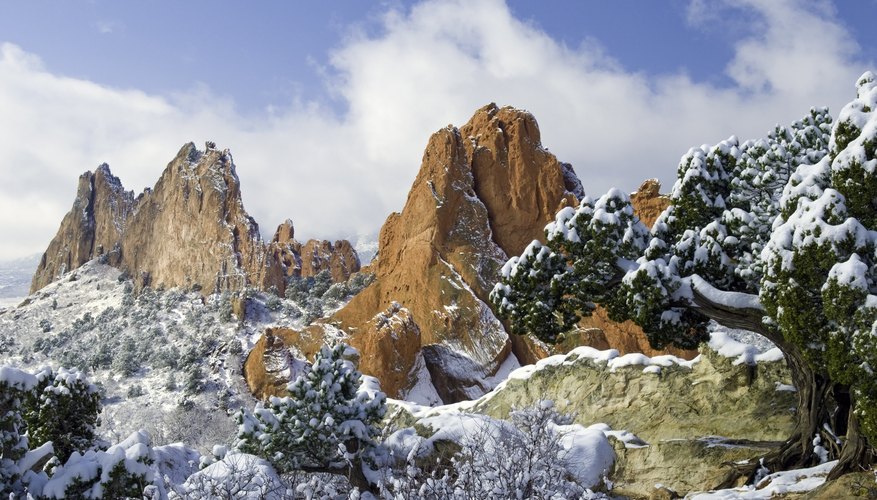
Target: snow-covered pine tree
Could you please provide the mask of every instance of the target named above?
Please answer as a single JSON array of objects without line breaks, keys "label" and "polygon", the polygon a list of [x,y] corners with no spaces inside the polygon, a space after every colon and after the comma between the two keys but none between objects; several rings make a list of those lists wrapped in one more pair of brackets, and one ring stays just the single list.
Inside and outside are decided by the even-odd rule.
[{"label": "snow-covered pine tree", "polygon": [[52,441],[57,459],[65,463],[74,451],[84,452],[94,446],[101,408],[99,390],[88,381],[84,374],[77,370],[44,368],[36,376],[38,383],[34,389],[28,393],[23,402],[23,416],[27,424],[28,438],[34,445]]},{"label": "snow-covered pine tree", "polygon": [[[826,132],[831,122],[826,109],[812,109],[808,117],[788,128],[777,127],[767,139],[741,144],[733,137],[717,146],[692,149],[681,161],[669,208],[659,217],[646,244],[634,255],[609,252],[599,255],[597,264],[577,250],[606,230],[617,234],[617,227],[596,228],[596,234],[578,230],[563,211],[547,230],[546,253],[559,255],[566,265],[557,273],[534,274],[544,280],[521,290],[511,277],[522,260],[513,258],[491,297],[501,316],[514,320],[518,310],[528,310],[534,302],[606,305],[613,320],[631,319],[642,327],[654,347],[673,345],[690,348],[705,339],[708,320],[762,334],[783,350],[799,396],[795,428],[783,446],[768,455],[734,467],[726,485],[742,475],[752,479],[761,464],[773,471],[812,465],[826,458],[814,451],[814,442],[831,443],[840,435],[841,445],[829,450],[830,457],[841,458],[830,477],[870,464],[876,457],[871,443],[877,442],[877,384],[872,373],[877,364],[877,183],[877,80],[870,71],[857,80],[857,98],[842,110],[827,140]],[[585,287],[575,286],[574,269],[582,262],[613,269]],[[635,234],[643,230],[638,220],[627,220],[625,230]],[[564,285],[560,292],[549,287],[548,283]],[[588,314],[590,307],[583,307],[575,314]],[[524,328],[538,337],[540,329]]]},{"label": "snow-covered pine tree", "polygon": [[[111,498],[140,497],[153,478],[151,450],[148,435],[141,432],[132,434],[128,439],[104,451],[94,449],[94,429],[100,409],[97,391],[80,372],[70,370],[45,368],[35,375],[10,367],[0,367],[0,494],[13,497],[54,498]],[[53,457],[59,463],[50,476],[40,469]]]},{"label": "snow-covered pine tree", "polygon": [[333,347],[324,346],[316,355],[313,362],[288,387],[290,395],[282,398],[272,397],[266,405],[260,402],[251,413],[242,409],[239,419],[238,449],[267,459],[282,473],[298,470],[309,472],[325,472],[347,476],[353,485],[363,489],[371,488],[362,471],[362,455],[375,444],[374,439],[380,432],[377,425],[386,411],[384,393],[371,393],[361,390],[361,375],[347,358],[352,348],[340,342]]},{"label": "snow-covered pine tree", "polygon": [[28,451],[28,441],[24,434],[26,426],[21,414],[21,402],[29,391],[33,390],[37,383],[37,379],[32,375],[10,367],[0,367],[0,493],[3,497],[20,494],[25,487],[20,483],[22,472],[19,463]]}]

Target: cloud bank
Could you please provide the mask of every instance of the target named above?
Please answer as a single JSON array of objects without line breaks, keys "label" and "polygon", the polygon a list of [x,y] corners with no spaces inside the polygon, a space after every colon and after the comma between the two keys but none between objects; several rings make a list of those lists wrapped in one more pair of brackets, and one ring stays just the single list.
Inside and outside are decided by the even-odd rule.
[{"label": "cloud bank", "polygon": [[11,43],[0,44],[0,194],[0,260],[43,251],[71,203],[78,175],[106,161],[128,189],[138,191],[153,184],[183,142],[212,140],[234,152],[246,208],[269,234],[281,220],[292,218],[299,238],[333,238],[375,234],[389,212],[401,209],[430,133],[449,123],[462,125],[478,107],[490,102],[531,110],[541,125],[543,143],[563,161],[572,163],[589,193],[598,195],[612,185],[633,191],[644,178],[658,177],[669,189],[679,157],[691,146],[716,142],[734,133],[742,139],[762,136],[777,123],[788,123],[806,114],[810,106],[830,106],[834,112],[854,96],[854,81],[864,70],[874,68],[827,4],[788,0],[693,1],[687,17],[693,28],[715,24],[717,15],[746,14],[758,22],[736,42],[725,75],[731,84],[720,86],[693,80],[683,72],[655,75],[628,72],[594,43],[569,48],[513,14],[501,0],[425,2],[405,10],[391,10],[382,18],[379,33],[353,33],[330,53],[324,68],[328,85],[347,110],[340,114],[316,102],[301,100],[258,116],[236,110],[234,103],[201,85],[170,96],[149,95],[135,89],[118,89],[54,74],[36,56]]}]

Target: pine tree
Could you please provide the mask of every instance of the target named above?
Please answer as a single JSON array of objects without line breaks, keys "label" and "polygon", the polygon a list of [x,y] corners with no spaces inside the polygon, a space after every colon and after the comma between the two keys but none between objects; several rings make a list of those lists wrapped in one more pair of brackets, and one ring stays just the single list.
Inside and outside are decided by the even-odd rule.
[{"label": "pine tree", "polygon": [[93,447],[101,408],[99,392],[96,387],[88,382],[84,374],[76,370],[45,368],[36,375],[39,382],[34,390],[30,391],[24,399],[23,416],[26,422],[30,441],[34,444],[40,444],[51,441],[57,457],[63,464],[74,451],[83,452]]},{"label": "pine tree", "polygon": [[242,451],[266,458],[282,473],[298,470],[342,474],[350,477],[355,486],[368,488],[369,484],[362,472],[362,455],[375,444],[374,439],[379,433],[377,425],[385,412],[385,396],[379,392],[372,395],[360,390],[361,375],[345,357],[351,347],[340,343],[331,348],[325,346],[315,355],[314,362],[288,386],[290,395],[282,398],[272,397],[266,406],[259,402],[252,413],[243,410],[239,416],[238,448]]}]

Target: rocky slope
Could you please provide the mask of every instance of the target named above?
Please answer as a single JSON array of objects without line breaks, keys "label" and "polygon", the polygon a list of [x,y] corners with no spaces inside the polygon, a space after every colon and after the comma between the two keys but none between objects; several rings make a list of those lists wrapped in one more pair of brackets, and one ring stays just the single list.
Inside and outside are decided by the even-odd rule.
[{"label": "rocky slope", "polygon": [[228,150],[220,151],[210,142],[203,152],[188,142],[167,166],[156,185],[135,198],[132,192],[125,191],[106,165],[81,176],[74,204],[45,253],[33,278],[31,293],[39,290],[65,272],[76,268],[94,258],[103,256],[107,262],[128,272],[139,286],[197,288],[205,293],[254,287],[283,293],[289,275],[310,276],[329,269],[336,281],[343,281],[359,269],[359,261],[350,244],[345,241],[333,243],[312,240],[303,246],[294,240],[292,224],[288,221],[279,228],[273,242],[263,243],[256,223],[244,208],[234,162]]}]

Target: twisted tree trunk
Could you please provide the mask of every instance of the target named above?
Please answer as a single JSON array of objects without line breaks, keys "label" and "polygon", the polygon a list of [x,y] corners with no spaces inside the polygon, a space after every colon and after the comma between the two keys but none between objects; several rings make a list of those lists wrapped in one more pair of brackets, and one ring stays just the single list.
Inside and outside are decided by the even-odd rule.
[{"label": "twisted tree trunk", "polygon": [[[733,468],[717,488],[735,487],[742,477],[750,484],[763,466],[772,472],[807,467],[820,463],[822,458],[814,450],[814,441],[817,435],[829,454],[829,458],[838,458],[839,462],[830,473],[829,479],[834,479],[845,473],[863,469],[875,459],[874,451],[860,432],[858,422],[853,411],[854,404],[845,388],[831,381],[827,374],[815,371],[807,361],[798,347],[788,341],[775,329],[764,323],[764,311],[749,301],[749,306],[730,305],[748,303],[744,301],[717,302],[714,291],[703,289],[711,285],[699,279],[693,281],[692,291],[696,309],[709,318],[726,327],[752,331],[762,335],[776,345],[783,353],[798,395],[798,404],[794,426],[789,438],[777,449],[762,457],[740,464],[729,464]],[[842,436],[840,448],[835,442],[836,436]]]}]

